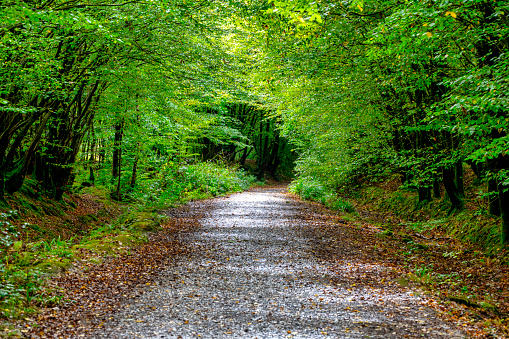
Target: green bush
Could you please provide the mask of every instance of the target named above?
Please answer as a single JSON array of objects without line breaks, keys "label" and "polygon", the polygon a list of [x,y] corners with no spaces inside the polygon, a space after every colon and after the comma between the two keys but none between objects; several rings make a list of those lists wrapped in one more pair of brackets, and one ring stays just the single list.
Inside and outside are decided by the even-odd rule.
[{"label": "green bush", "polygon": [[152,178],[140,178],[138,185],[129,194],[130,197],[148,206],[159,207],[171,206],[197,199],[202,199],[244,190],[248,188],[254,184],[256,180],[254,176],[249,175],[243,170],[236,167],[229,167],[225,164],[219,164],[211,162],[207,162],[181,165],[169,162],[164,166],[159,174]]},{"label": "green bush", "polygon": [[289,187],[290,192],[297,194],[306,200],[310,200],[319,202],[329,208],[335,210],[339,210],[350,213],[355,211],[353,205],[349,202],[337,196],[332,189],[313,178],[308,177],[302,178],[302,177],[295,180]]},{"label": "green bush", "polygon": [[289,186],[289,190],[307,200],[319,201],[326,195],[326,191],[320,182],[313,178],[307,177],[303,177],[296,180]]},{"label": "green bush", "polygon": [[329,208],[335,210],[340,210],[349,213],[355,212],[355,209],[351,203],[339,197],[335,197],[328,200],[326,201],[325,205]]}]

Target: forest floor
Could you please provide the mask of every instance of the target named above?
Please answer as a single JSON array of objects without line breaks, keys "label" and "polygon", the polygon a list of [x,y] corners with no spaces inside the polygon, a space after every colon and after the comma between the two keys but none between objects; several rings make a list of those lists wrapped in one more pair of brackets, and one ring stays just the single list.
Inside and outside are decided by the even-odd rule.
[{"label": "forest floor", "polygon": [[[468,325],[473,336],[509,338],[509,247],[504,247],[499,243],[500,235],[500,220],[479,209],[482,205],[487,209],[487,202],[477,193],[484,188],[479,184],[473,185],[474,175],[470,168],[466,168],[464,178],[470,188],[466,192],[465,209],[456,213],[449,214],[450,202],[446,199],[435,199],[427,205],[416,209],[417,199],[416,193],[399,189],[401,182],[399,176],[376,184],[366,185],[347,199],[355,205],[356,215],[343,215],[342,218],[354,220],[359,227],[374,227],[380,229],[376,235],[378,239],[371,252],[375,258],[390,255],[398,265],[403,266],[409,280],[416,283],[427,293],[433,294],[441,303],[434,305],[443,316]],[[386,249],[390,249],[392,253],[388,254]]]},{"label": "forest floor", "polygon": [[[419,288],[420,281],[413,281],[408,265],[400,256],[401,240],[383,235],[379,227],[360,221],[351,222],[317,204],[304,202],[289,194],[283,186],[257,188],[241,194],[191,203],[184,207],[167,211],[170,216],[163,230],[152,235],[150,242],[132,250],[129,254],[108,260],[100,264],[85,264],[54,280],[52,284],[65,292],[67,301],[58,307],[50,308],[22,324],[25,337],[150,338],[188,338],[193,337],[216,338],[279,338],[284,337],[305,338],[388,338],[419,337],[438,338],[489,337],[485,328],[463,314],[476,314],[483,321],[482,310],[441,300]],[[504,337],[503,328],[494,331],[492,337]]]}]

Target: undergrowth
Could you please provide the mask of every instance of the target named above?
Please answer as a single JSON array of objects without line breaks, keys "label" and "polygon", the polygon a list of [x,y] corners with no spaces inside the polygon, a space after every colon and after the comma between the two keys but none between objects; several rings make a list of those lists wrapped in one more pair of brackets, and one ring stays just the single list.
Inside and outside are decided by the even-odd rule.
[{"label": "undergrowth", "polygon": [[23,237],[23,233],[16,231],[10,219],[18,214],[14,210],[7,213],[2,213],[0,217],[3,232],[0,240],[2,244],[0,268],[0,318],[14,320],[18,318],[27,316],[37,311],[38,307],[49,307],[58,304],[62,297],[52,292],[44,282],[48,276],[67,270],[75,260],[84,260],[100,262],[104,256],[111,255],[115,256],[126,252],[130,246],[138,244],[146,240],[141,230],[136,228],[136,222],[120,218],[112,224],[99,227],[93,230],[86,236],[80,238],[74,237],[68,239],[54,238],[50,240],[44,240],[32,241]]},{"label": "undergrowth", "polygon": [[[129,183],[130,177],[123,177],[121,197],[123,201],[135,204],[144,209],[154,210],[172,207],[194,200],[204,199],[225,194],[242,191],[256,184],[256,178],[236,166],[230,166],[225,163],[201,162],[191,164],[170,161],[160,165],[161,169],[157,172],[145,171],[138,179],[133,188]],[[116,184],[110,174],[105,172],[109,169],[99,170],[96,181],[97,187],[103,187],[113,192]],[[77,182],[84,181],[86,177],[79,177]]]},{"label": "undergrowth", "polygon": [[348,213],[356,211],[355,210],[352,204],[338,196],[333,190],[315,179],[307,177],[305,178],[299,178],[292,182],[289,187],[289,191],[300,196],[304,199],[318,202],[333,210],[340,210]]},{"label": "undergrowth", "polygon": [[[123,192],[123,202],[111,201],[110,194],[114,186],[107,181],[96,180],[96,185],[90,187],[74,186],[78,193],[70,196],[59,202],[46,199],[37,191],[35,181],[27,179],[21,192],[7,199],[0,216],[0,318],[7,329],[10,322],[30,315],[42,307],[53,307],[63,299],[46,284],[47,278],[69,269],[75,261],[101,262],[104,257],[129,253],[129,248],[146,241],[146,232],[158,230],[167,218],[155,213],[160,209],[178,205],[191,201],[244,190],[257,183],[254,177],[237,168],[214,163],[202,163],[183,165],[168,163],[158,175],[142,177],[134,188]],[[111,213],[110,208],[117,209],[116,213]]]},{"label": "undergrowth", "polygon": [[224,164],[218,164],[211,162],[200,163],[185,165],[181,165],[169,163],[165,165],[161,172],[161,174],[153,178],[147,178],[140,183],[132,192],[129,192],[129,196],[140,201],[148,207],[163,208],[167,206],[175,206],[189,201],[208,198],[229,193],[242,191],[248,188],[254,184],[256,179],[242,170],[236,167],[228,167]]},{"label": "undergrowth", "polygon": [[[464,243],[476,246],[482,249],[486,255],[500,257],[502,261],[509,262],[506,251],[506,247],[501,243],[501,219],[491,215],[479,208],[467,207],[460,211],[450,214],[450,204],[447,198],[435,199],[417,208],[417,193],[405,190],[385,190],[379,187],[370,186],[360,189],[355,194],[356,200],[371,211],[379,212],[393,215],[403,220],[406,228],[417,233],[425,234],[440,233],[459,240]],[[467,206],[478,206],[481,202],[468,201]]]},{"label": "undergrowth", "polygon": [[354,205],[363,210],[373,218],[378,213],[382,219],[377,221],[386,225],[388,220],[398,220],[405,226],[408,231],[430,236],[437,234],[456,239],[468,245],[473,245],[489,256],[499,258],[502,262],[509,263],[509,249],[501,243],[501,218],[488,214],[486,194],[482,194],[486,189],[481,182],[477,182],[470,177],[474,176],[469,168],[465,168],[465,175],[469,182],[465,191],[465,209],[451,213],[451,205],[445,194],[443,187],[441,192],[442,198],[432,200],[426,203],[418,204],[418,196],[416,191],[401,187],[399,176],[395,175],[381,181],[365,183],[362,187],[357,186],[346,190],[351,201],[347,200],[339,196],[335,190],[313,177],[301,177],[295,180],[290,186],[290,191],[300,196],[304,199],[319,202],[329,208],[349,212],[355,211]]}]

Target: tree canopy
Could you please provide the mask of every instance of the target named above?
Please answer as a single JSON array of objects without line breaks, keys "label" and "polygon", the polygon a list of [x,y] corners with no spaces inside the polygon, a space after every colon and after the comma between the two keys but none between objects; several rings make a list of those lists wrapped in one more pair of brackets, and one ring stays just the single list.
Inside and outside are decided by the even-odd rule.
[{"label": "tree canopy", "polygon": [[281,175],[282,168],[289,169],[297,153],[296,174],[300,179],[312,178],[336,190],[373,178],[399,173],[406,188],[417,190],[421,204],[440,196],[440,186],[444,186],[452,211],[464,208],[463,165],[468,164],[486,186],[492,214],[503,217],[505,242],[509,240],[509,207],[508,116],[509,41],[508,4],[503,1],[474,0],[408,1],[388,0],[316,1],[298,0],[276,1],[192,1],[182,0],[118,1],[14,0],[1,3],[0,34],[0,191],[9,195],[21,189],[26,176],[34,176],[45,193],[58,199],[79,174],[76,165],[89,168],[91,181],[98,170],[112,172],[108,180],[117,199],[136,186],[139,168],[148,173],[164,166],[196,159],[224,159],[246,167],[255,158],[257,177]]},{"label": "tree canopy", "polygon": [[[284,122],[283,133],[301,149],[297,170],[301,176],[319,177],[327,185],[342,187],[362,178],[384,175],[393,172],[401,173],[405,186],[418,190],[420,202],[425,202],[440,194],[438,187],[442,182],[453,209],[461,209],[463,205],[463,163],[469,164],[480,180],[485,180],[488,186],[492,213],[504,218],[504,238],[509,240],[508,189],[507,135],[508,87],[508,4],[501,1],[316,1],[273,1],[264,16],[269,23],[266,32],[271,42],[267,52],[275,66],[273,83],[277,83],[276,98]],[[287,18],[288,27],[281,29],[280,17]]]}]

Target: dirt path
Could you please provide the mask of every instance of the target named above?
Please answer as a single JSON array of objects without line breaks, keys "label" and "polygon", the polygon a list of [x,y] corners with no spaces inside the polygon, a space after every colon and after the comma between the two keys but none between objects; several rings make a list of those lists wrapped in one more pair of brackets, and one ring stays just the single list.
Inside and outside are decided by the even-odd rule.
[{"label": "dirt path", "polygon": [[[103,323],[100,330],[85,337],[108,338],[280,338],[286,337],[303,338],[401,338],[405,337],[460,338],[466,337],[452,325],[439,320],[431,309],[424,305],[425,300],[414,292],[395,284],[375,284],[376,280],[383,279],[388,268],[381,265],[364,265],[353,256],[350,262],[321,261],[319,253],[321,244],[328,239],[315,239],[309,229],[311,224],[317,225],[320,221],[302,217],[309,205],[292,199],[283,188],[264,188],[212,201],[211,210],[201,221],[202,227],[196,231],[182,235],[184,243],[202,248],[184,257],[160,273],[155,283],[145,287],[139,298],[124,300],[119,311]],[[190,211],[200,211],[202,203],[194,203]],[[363,276],[359,282],[348,276]]]}]

